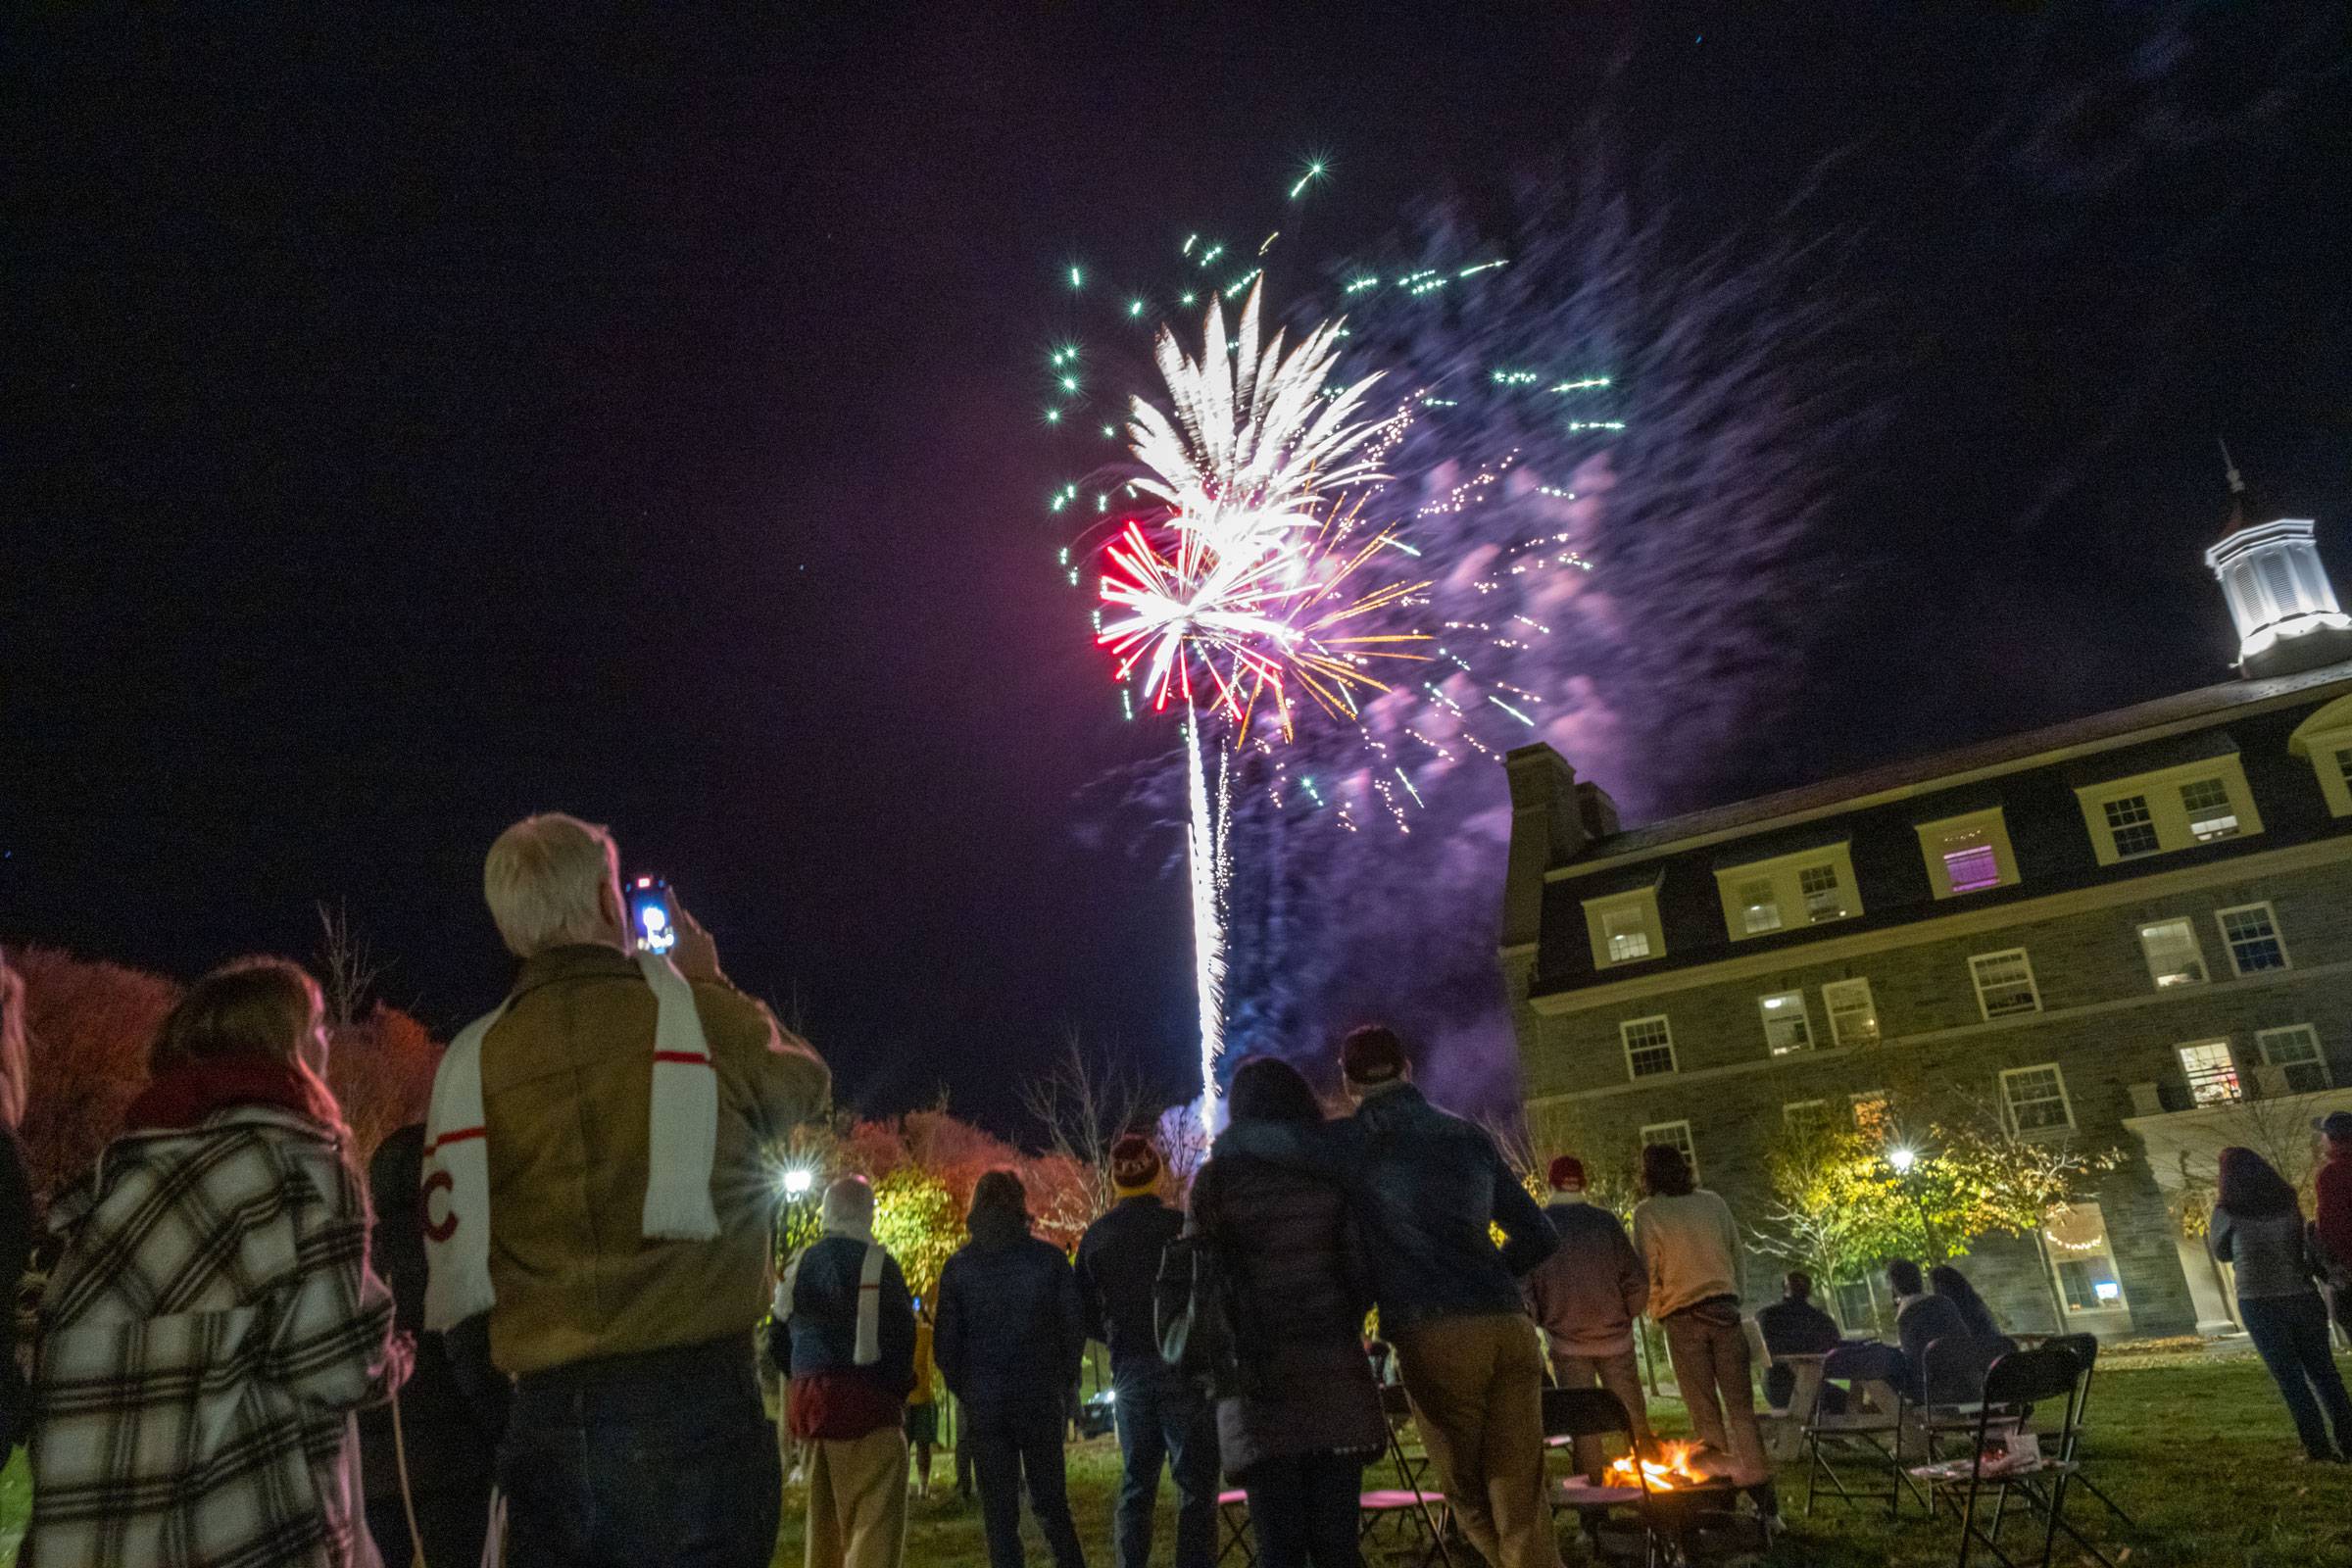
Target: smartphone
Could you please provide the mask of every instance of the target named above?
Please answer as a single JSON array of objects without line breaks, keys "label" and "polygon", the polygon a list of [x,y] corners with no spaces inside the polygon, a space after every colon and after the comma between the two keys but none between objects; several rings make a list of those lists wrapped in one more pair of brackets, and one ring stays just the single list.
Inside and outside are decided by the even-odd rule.
[{"label": "smartphone", "polygon": [[663,879],[641,876],[630,882],[624,892],[633,951],[666,955],[674,948],[677,938],[676,908],[668,884]]}]

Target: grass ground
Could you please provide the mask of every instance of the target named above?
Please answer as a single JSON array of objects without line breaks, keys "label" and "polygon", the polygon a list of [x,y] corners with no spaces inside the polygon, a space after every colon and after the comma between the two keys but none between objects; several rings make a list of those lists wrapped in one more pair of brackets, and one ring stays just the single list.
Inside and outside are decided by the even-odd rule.
[{"label": "grass ground", "polygon": [[[2127,1568],[2352,1568],[2352,1467],[2306,1467],[2284,1410],[2263,1368],[2249,1356],[2217,1360],[2185,1357],[2117,1358],[2097,1374],[2095,1423],[2083,1453],[2106,1487],[2138,1521],[2137,1532],[2125,1533],[2093,1505],[2075,1516]],[[1909,1506],[1898,1523],[1874,1510],[1828,1508],[1804,1519],[1801,1466],[1783,1472],[1784,1506],[1790,1526],[1772,1562],[1813,1568],[1923,1568],[1952,1562],[1958,1529],[1946,1514],[1932,1521]],[[1115,1445],[1105,1439],[1075,1446],[1069,1455],[1070,1489],[1080,1533],[1095,1563],[1107,1564],[1111,1500],[1119,1469]],[[977,1514],[944,1501],[917,1502],[906,1559],[910,1568],[961,1568],[986,1562]],[[22,1452],[0,1474],[0,1568],[13,1564],[30,1497]],[[787,1568],[802,1561],[801,1494],[791,1494],[775,1563]],[[1682,1408],[1666,1399],[1652,1410],[1662,1431],[1682,1428]],[[1163,1491],[1158,1556],[1165,1561],[1174,1528]],[[953,1468],[943,1454],[936,1483],[952,1483]],[[1049,1561],[1031,1530],[1032,1562]],[[1570,1531],[1569,1560],[1576,1563],[1579,1544]]]},{"label": "grass ground", "polygon": [[[2282,1404],[2261,1364],[2249,1356],[2216,1360],[2181,1356],[2103,1363],[2094,1389],[2094,1422],[2082,1451],[2095,1476],[2139,1524],[2127,1534],[2090,1498],[2082,1512],[2070,1500],[2067,1514],[2128,1568],[2352,1568],[2352,1466],[2306,1466]],[[1781,1477],[1788,1531],[1770,1562],[1806,1568],[1922,1568],[1953,1562],[1959,1530],[1947,1512],[1930,1519],[1908,1502],[1900,1521],[1890,1522],[1880,1508],[1825,1506],[1805,1519],[1802,1466],[1788,1466]],[[1115,1445],[1105,1438],[1071,1447],[1070,1490],[1080,1534],[1095,1564],[1109,1563],[1110,1506],[1119,1468]],[[961,1568],[986,1562],[977,1513],[939,1501],[916,1503],[906,1559],[910,1568]],[[802,1561],[802,1522],[788,1517],[776,1559],[777,1568],[796,1568]],[[1173,1520],[1164,1487],[1155,1559],[1165,1562],[1172,1542]],[[1681,1405],[1668,1398],[1652,1410],[1663,1431],[1685,1430]],[[1569,1529],[1563,1546],[1571,1564],[1580,1561],[1581,1543]],[[1051,1562],[1031,1527],[1031,1562]],[[2091,1560],[2066,1551],[2061,1537],[2060,1564]],[[937,1482],[953,1481],[952,1466],[943,1461]],[[804,1504],[797,1492],[787,1500],[788,1513]]]}]

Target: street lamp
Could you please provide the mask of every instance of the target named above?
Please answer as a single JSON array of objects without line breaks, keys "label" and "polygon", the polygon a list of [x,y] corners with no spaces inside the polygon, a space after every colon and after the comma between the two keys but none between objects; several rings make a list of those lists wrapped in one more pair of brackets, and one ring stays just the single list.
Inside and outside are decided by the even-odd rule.
[{"label": "street lamp", "polygon": [[1917,1157],[1917,1151],[1905,1146],[1896,1146],[1886,1151],[1886,1157],[1890,1166],[1898,1176],[1907,1176],[1914,1167]]},{"label": "street lamp", "polygon": [[797,1200],[804,1197],[810,1191],[813,1181],[813,1174],[807,1166],[793,1166],[785,1169],[780,1176],[780,1188],[786,1200]]}]

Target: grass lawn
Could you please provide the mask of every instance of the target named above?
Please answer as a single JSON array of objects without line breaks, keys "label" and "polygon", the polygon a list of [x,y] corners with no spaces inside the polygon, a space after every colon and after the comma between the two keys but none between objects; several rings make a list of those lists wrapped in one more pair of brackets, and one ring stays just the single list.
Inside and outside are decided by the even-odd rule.
[{"label": "grass lawn", "polygon": [[[2123,1533],[2095,1502],[2068,1513],[2127,1568],[2352,1568],[2352,1467],[2306,1467],[2282,1404],[2258,1361],[2244,1356],[2222,1360],[2117,1357],[2099,1369],[2094,1392],[2095,1424],[2083,1451],[2096,1476],[2140,1524],[2136,1534]],[[1875,1509],[1824,1507],[1812,1520],[1804,1519],[1801,1466],[1784,1470],[1783,1503],[1789,1527],[1773,1562],[1826,1568],[1948,1564],[1954,1557],[1958,1527],[1946,1514],[1930,1521],[1911,1504],[1896,1524]],[[1070,1488],[1079,1530],[1093,1563],[1109,1564],[1110,1507],[1118,1472],[1116,1445],[1104,1438],[1070,1448]],[[906,1560],[910,1568],[958,1568],[986,1563],[977,1514],[946,1501],[917,1502]],[[30,1494],[21,1451],[0,1477],[0,1568],[13,1564]],[[780,1568],[801,1563],[803,1494],[793,1493],[776,1560]],[[1173,1521],[1164,1487],[1156,1558],[1164,1562],[1172,1548]],[[1669,1399],[1652,1408],[1661,1431],[1682,1428],[1681,1407]],[[943,1453],[934,1485],[953,1482],[952,1461]],[[1031,1562],[1049,1562],[1031,1528]],[[1566,1549],[1573,1563],[1582,1546],[1571,1529]],[[2062,1549],[2056,1562],[2088,1561]]]},{"label": "grass lawn", "polygon": [[[2069,1500],[2067,1516],[2127,1568],[2352,1568],[2352,1466],[2306,1466],[2282,1403],[2260,1363],[2249,1355],[2222,1360],[2167,1358],[2103,1362],[2094,1385],[2093,1424],[2082,1452],[2094,1475],[2139,1524],[2137,1533],[2125,1533],[2094,1499]],[[1789,1528],[1771,1561],[1809,1568],[1867,1568],[1952,1563],[1959,1529],[1947,1512],[1931,1521],[1908,1500],[1899,1523],[1874,1508],[1829,1504],[1805,1520],[1801,1465],[1783,1471],[1783,1506]],[[1070,1487],[1077,1523],[1092,1564],[1109,1564],[1110,1507],[1118,1472],[1116,1445],[1104,1438],[1070,1448]],[[986,1562],[977,1513],[937,1501],[916,1504],[906,1560],[911,1568],[959,1568]],[[803,1494],[794,1493],[776,1561],[779,1568],[801,1564]],[[1154,1560],[1165,1562],[1172,1548],[1173,1518],[1164,1487]],[[1662,1431],[1686,1430],[1680,1405],[1669,1399],[1652,1408]],[[1581,1541],[1572,1527],[1564,1533],[1568,1561],[1580,1561]],[[1051,1563],[1031,1527],[1030,1561]],[[2067,1551],[2063,1537],[2054,1563],[2091,1560]],[[944,1454],[934,1484],[953,1479]],[[2003,1531],[2014,1552],[2024,1537]]]}]

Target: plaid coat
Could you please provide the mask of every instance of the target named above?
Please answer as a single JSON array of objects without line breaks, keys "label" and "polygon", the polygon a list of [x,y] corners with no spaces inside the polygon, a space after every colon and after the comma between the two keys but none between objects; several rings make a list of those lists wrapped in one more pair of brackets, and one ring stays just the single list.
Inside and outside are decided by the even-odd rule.
[{"label": "plaid coat", "polygon": [[186,1129],[136,1131],[110,1144],[88,1182],[58,1204],[50,1219],[66,1249],[44,1291],[34,1382],[32,1559],[44,1568],[372,1568],[376,1561],[360,1511],[353,1409],[381,1394],[393,1301],[366,1263],[368,1214],[361,1188],[334,1136],[309,1119],[276,1108],[237,1104]]}]

